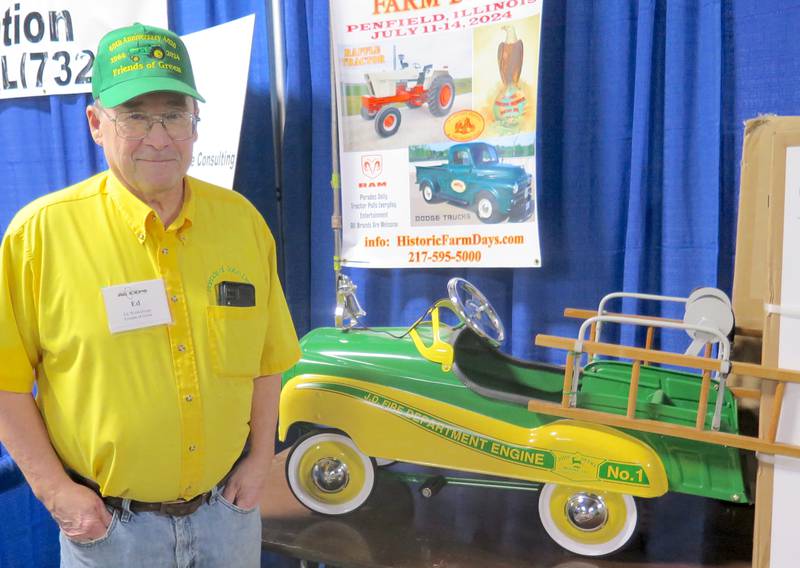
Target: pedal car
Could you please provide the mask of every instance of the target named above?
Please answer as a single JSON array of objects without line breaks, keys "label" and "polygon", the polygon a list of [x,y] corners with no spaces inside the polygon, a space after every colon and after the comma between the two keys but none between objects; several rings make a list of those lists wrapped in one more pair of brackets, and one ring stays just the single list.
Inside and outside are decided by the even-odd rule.
[{"label": "pedal car", "polygon": [[[673,491],[739,503],[750,503],[741,449],[800,457],[800,448],[739,434],[737,398],[725,382],[730,371],[796,382],[800,374],[731,362],[729,334],[733,329],[733,316],[726,295],[707,287],[686,298],[626,294],[646,300],[686,302],[684,321],[608,314],[604,303],[625,294],[608,295],[595,312],[587,312],[577,340],[538,335],[537,344],[568,350],[565,367],[517,359],[498,350],[505,336],[502,322],[486,298],[469,282],[456,278],[448,283],[448,298],[440,300],[409,328],[319,328],[302,338],[303,359],[285,374],[280,403],[279,437],[284,440],[291,425],[299,424],[311,429],[292,446],[286,465],[287,482],[296,498],[309,509],[327,515],[343,515],[360,507],[369,497],[375,483],[377,462],[398,461],[540,483],[539,515],[546,532],[562,547],[580,555],[597,556],[613,553],[628,543],[638,523],[636,498],[652,498]],[[647,327],[647,346],[639,348],[601,342],[601,330],[612,323]],[[651,349],[655,328],[677,329],[689,334],[692,343],[683,355]],[[457,314],[453,325],[445,324],[445,311]],[[675,365],[700,370],[692,373],[674,369]]]}]

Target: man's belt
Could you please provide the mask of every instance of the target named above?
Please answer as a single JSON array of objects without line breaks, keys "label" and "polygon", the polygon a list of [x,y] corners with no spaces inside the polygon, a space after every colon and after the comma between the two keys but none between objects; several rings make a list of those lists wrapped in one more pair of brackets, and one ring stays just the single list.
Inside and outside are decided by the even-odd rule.
[{"label": "man's belt", "polygon": [[[130,511],[134,513],[147,512],[155,512],[164,515],[175,516],[179,517],[189,515],[195,512],[200,506],[208,501],[211,495],[211,490],[188,500],[180,500],[164,502],[146,502],[130,500]],[[109,506],[116,509],[123,509],[123,499],[118,497],[102,497],[102,500]]]},{"label": "man's belt", "polygon": [[[163,515],[178,516],[184,516],[192,514],[203,504],[209,501],[212,492],[208,491],[189,500],[181,500],[162,502],[147,502],[131,500],[129,507],[130,511],[134,513],[147,512],[155,512]],[[94,482],[79,475],[71,471],[67,471],[71,478],[77,483],[85,486],[97,493],[106,504],[113,508],[123,510],[124,499],[119,497],[104,496],[100,493],[98,485]],[[216,486],[221,488],[227,480],[228,475]]]}]

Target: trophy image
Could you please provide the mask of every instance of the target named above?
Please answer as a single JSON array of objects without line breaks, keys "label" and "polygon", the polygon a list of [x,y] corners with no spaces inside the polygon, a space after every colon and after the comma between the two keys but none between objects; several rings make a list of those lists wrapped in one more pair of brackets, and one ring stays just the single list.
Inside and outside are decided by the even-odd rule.
[{"label": "trophy image", "polygon": [[501,28],[505,31],[505,38],[498,46],[498,68],[503,86],[496,98],[493,105],[493,113],[495,118],[500,125],[509,129],[517,127],[523,118],[526,103],[526,99],[522,90],[519,85],[524,53],[523,42],[517,37],[514,27],[510,25],[506,25]]}]

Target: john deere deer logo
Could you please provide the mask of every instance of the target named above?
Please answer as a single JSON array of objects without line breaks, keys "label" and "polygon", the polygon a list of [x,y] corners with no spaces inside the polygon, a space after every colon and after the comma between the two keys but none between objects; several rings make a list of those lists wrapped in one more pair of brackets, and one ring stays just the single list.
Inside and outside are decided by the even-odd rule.
[{"label": "john deere deer logo", "polygon": [[369,178],[377,178],[382,172],[382,155],[363,155],[361,158],[362,173]]}]

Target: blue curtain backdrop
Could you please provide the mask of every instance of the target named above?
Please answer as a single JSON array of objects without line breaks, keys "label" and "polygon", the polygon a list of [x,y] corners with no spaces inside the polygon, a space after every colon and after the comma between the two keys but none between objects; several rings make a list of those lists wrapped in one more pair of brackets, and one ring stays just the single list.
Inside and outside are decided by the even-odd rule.
[{"label": "blue curtain backdrop", "polygon": [[[518,356],[560,361],[562,354],[539,351],[532,345],[535,333],[574,334],[577,325],[561,317],[563,306],[592,307],[605,293],[622,289],[684,296],[695,286],[712,285],[731,291],[743,120],[762,114],[800,115],[800,0],[545,0],[538,102],[537,179],[543,262],[542,269],[398,270],[350,270],[372,325],[411,323],[435,298],[443,296],[447,279],[457,274],[473,280],[495,304],[511,335],[504,349]],[[328,18],[328,0],[283,1],[287,76],[287,113],[281,201],[277,195],[273,163],[265,8],[262,2],[241,0],[169,1],[170,24],[178,33],[188,33],[252,13],[257,14],[236,187],[259,207],[276,235],[286,268],[282,276],[298,331],[333,323],[332,217]],[[106,167],[87,133],[83,113],[87,96],[0,100],[0,230],[4,230],[16,210],[33,198],[80,180]],[[0,449],[0,515],[0,566],[56,566],[57,556],[54,527]]]}]

